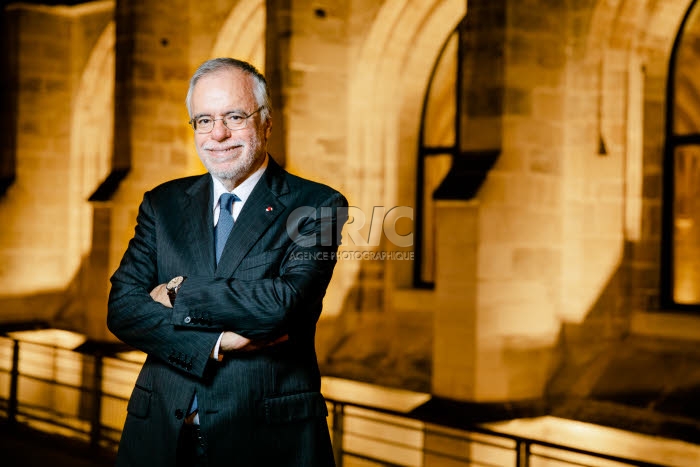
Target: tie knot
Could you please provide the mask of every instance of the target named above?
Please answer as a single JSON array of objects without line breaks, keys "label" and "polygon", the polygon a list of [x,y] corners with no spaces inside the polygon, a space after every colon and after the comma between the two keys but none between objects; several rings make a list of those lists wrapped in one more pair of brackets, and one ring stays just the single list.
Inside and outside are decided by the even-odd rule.
[{"label": "tie knot", "polygon": [[222,193],[219,200],[220,205],[220,209],[230,213],[232,212],[232,205],[234,200],[240,200],[235,194],[229,193]]}]

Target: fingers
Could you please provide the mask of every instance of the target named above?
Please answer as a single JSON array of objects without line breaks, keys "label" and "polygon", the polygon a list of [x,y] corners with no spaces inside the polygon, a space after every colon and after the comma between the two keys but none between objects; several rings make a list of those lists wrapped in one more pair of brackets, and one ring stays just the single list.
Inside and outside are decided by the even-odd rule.
[{"label": "fingers", "polygon": [[286,334],[272,341],[268,340],[251,341],[246,345],[242,348],[238,350],[242,351],[249,351],[256,350],[267,347],[276,345],[286,341],[289,339],[289,336]]},{"label": "fingers", "polygon": [[282,336],[281,336],[268,344],[269,345],[275,345],[286,341],[289,340],[289,336],[290,335],[286,334]]},{"label": "fingers", "polygon": [[220,348],[220,352],[248,352],[279,344],[288,340],[289,336],[286,334],[277,338],[274,340],[259,340],[253,341],[231,331],[225,331],[221,339]]},{"label": "fingers", "polygon": [[153,299],[153,300],[171,308],[172,306],[169,298],[167,293],[166,284],[160,284],[154,288],[150,293],[150,295]]}]

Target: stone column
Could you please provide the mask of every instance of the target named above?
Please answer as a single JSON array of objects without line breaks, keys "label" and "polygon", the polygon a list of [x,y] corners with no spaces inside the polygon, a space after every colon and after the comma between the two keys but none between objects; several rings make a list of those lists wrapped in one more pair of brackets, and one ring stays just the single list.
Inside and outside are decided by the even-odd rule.
[{"label": "stone column", "polygon": [[[564,54],[565,32],[562,28],[551,31],[549,21],[567,13],[564,5],[546,19],[518,0],[470,0],[460,46],[461,73],[459,84],[459,155],[455,157],[451,170],[435,194],[437,208],[436,223],[437,232],[436,293],[432,392],[437,396],[461,401],[502,403],[541,398],[550,367],[551,353],[558,331],[557,311],[560,305],[562,254],[562,193],[561,166],[564,126],[562,122],[562,82],[567,63]],[[529,48],[521,35],[532,34],[539,48]]]},{"label": "stone column", "polygon": [[285,121],[287,113],[285,109],[286,101],[285,96],[284,83],[289,80],[290,39],[292,30],[291,19],[291,0],[266,0],[266,22],[265,73],[271,93],[271,97],[274,114],[273,119],[273,130],[268,145],[268,151],[280,165],[284,166],[286,162],[286,126]]},{"label": "stone column", "polygon": [[437,396],[459,400],[473,400],[476,394],[477,344],[478,337],[477,322],[477,265],[479,204],[475,201],[438,201],[436,205],[437,245],[433,351],[432,393]]},{"label": "stone column", "polygon": [[[116,33],[114,148],[111,174],[92,198],[95,203],[95,222],[100,221],[104,227],[94,229],[93,250],[90,259],[93,276],[108,278],[115,270],[133,233],[138,206],[145,191],[165,181],[187,175],[190,161],[194,154],[187,112],[184,103],[190,75],[190,51],[193,43],[189,26],[190,5],[188,0],[175,0],[164,7],[162,3],[154,0],[118,0],[115,13]],[[95,308],[101,302],[106,309],[107,296],[91,299]]]}]

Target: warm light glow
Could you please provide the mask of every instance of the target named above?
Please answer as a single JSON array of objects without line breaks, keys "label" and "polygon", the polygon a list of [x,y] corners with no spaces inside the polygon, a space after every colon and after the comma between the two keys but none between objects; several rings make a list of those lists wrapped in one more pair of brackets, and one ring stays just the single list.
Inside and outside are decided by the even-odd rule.
[{"label": "warm light glow", "polygon": [[[532,438],[582,449],[670,466],[693,466],[700,465],[700,446],[685,442],[625,431],[607,427],[548,416],[528,419],[520,419],[490,424],[485,425],[495,431]],[[566,458],[573,462],[580,462],[585,465],[591,465],[591,458],[586,456],[567,454]],[[537,447],[532,452],[547,455],[551,450]],[[612,462],[605,463],[596,459],[595,465],[620,465]],[[560,450],[556,454],[563,457]]]},{"label": "warm light glow", "polygon": [[696,145],[676,149],[675,156],[675,181],[674,208],[674,235],[673,239],[674,255],[674,300],[680,303],[687,303],[691,304],[700,302],[700,273],[697,266],[700,255],[700,230],[698,230],[700,215],[700,203],[698,203],[699,190],[697,180],[700,173],[700,154]]},{"label": "warm light glow", "polygon": [[332,377],[323,377],[321,391],[326,397],[333,399],[335,398],[354,403],[373,407],[387,409],[405,413],[409,412],[430,399],[430,394],[374,385],[350,380]]},{"label": "warm light glow", "polygon": [[[698,200],[699,191],[697,181],[700,174],[700,153],[696,141],[700,131],[700,113],[697,107],[699,82],[696,71],[700,56],[697,50],[697,42],[700,35],[700,9],[694,7],[680,34],[681,41],[676,52],[677,56],[673,73],[674,97],[672,114],[668,116],[673,123],[673,136],[670,140],[673,147],[674,180],[672,209],[673,213],[673,229],[672,238],[673,250],[672,267],[672,298],[674,302],[685,304],[700,304],[700,287],[697,282],[700,276],[697,266],[700,255],[700,204]],[[685,142],[677,141],[676,136],[685,137]]]},{"label": "warm light glow", "polygon": [[57,329],[42,329],[44,330],[21,331],[6,333],[9,337],[23,342],[27,342],[57,347],[65,349],[74,349],[85,342],[87,338],[84,335],[69,331]]},{"label": "warm light glow", "polygon": [[118,353],[117,356],[119,358],[130,362],[139,363],[144,363],[146,359],[146,354],[140,351],[133,350],[135,351],[124,352]]}]

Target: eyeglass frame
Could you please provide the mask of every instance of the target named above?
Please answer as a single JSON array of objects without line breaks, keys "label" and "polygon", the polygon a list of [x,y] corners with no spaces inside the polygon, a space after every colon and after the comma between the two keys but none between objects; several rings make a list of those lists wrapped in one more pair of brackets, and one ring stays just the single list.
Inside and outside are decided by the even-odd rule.
[{"label": "eyeglass frame", "polygon": [[193,131],[199,134],[208,134],[212,132],[215,126],[216,121],[220,120],[227,129],[231,131],[236,131],[241,130],[247,128],[247,123],[250,117],[261,111],[261,110],[266,107],[264,104],[250,114],[241,113],[244,118],[244,125],[240,128],[233,129],[228,127],[225,122],[226,116],[236,113],[237,112],[231,112],[227,113],[224,117],[220,118],[212,119],[212,125],[210,130],[202,132],[197,130],[196,124],[196,120],[199,118],[207,116],[208,115],[202,115],[193,118],[188,121],[188,124],[193,127]]}]

